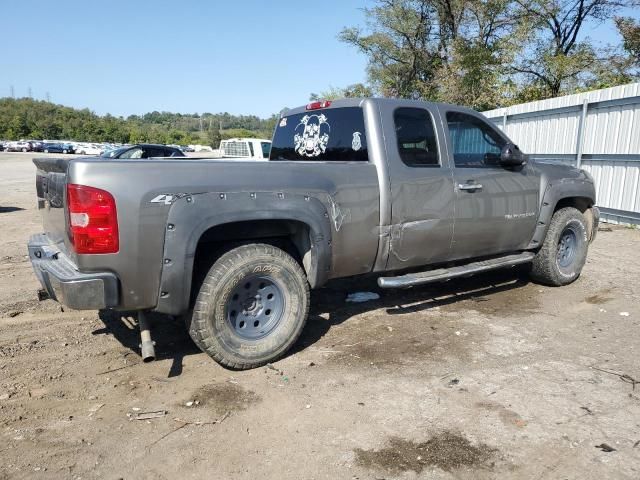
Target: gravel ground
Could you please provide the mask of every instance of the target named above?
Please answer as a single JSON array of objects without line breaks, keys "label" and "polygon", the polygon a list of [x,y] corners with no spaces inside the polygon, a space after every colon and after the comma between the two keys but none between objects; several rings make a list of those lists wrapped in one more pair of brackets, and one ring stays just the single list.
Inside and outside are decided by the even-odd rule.
[{"label": "gravel ground", "polygon": [[345,304],[347,292],[376,290],[374,278],[339,281],[313,293],[310,321],[299,343],[287,357],[271,366],[244,372],[226,371],[197,350],[179,323],[160,316],[153,318],[158,361],[147,365],[140,362],[135,316],[110,312],[62,310],[57,303],[36,301],[37,283],[25,254],[28,236],[42,229],[35,207],[34,172],[30,154],[0,154],[0,478],[75,478],[410,479],[419,478],[440,479],[599,479],[640,478],[640,385],[633,382],[640,379],[640,231],[604,225],[592,247],[581,279],[566,288],[547,288],[529,282],[521,272],[501,272],[414,290],[381,292],[381,299],[361,304]]}]

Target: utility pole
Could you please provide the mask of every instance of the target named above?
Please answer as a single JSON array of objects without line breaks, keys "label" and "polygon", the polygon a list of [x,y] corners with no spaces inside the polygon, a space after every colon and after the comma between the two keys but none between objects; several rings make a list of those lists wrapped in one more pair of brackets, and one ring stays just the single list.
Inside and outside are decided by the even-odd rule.
[{"label": "utility pole", "polygon": [[11,85],[10,88],[10,96],[11,98],[15,98],[15,90],[13,85]]},{"label": "utility pole", "polygon": [[32,96],[32,89],[29,85],[28,90],[28,96],[27,94],[28,98],[30,98],[31,100]]},{"label": "utility pole", "polygon": [[50,93],[47,91],[45,94],[46,101],[48,102],[52,101],[50,99]]}]

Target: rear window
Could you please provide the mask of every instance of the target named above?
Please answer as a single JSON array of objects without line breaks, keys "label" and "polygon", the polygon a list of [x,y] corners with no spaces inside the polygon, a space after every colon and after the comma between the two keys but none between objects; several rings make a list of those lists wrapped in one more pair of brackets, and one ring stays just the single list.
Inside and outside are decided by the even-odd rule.
[{"label": "rear window", "polygon": [[310,111],[283,117],[276,126],[269,160],[320,161],[368,161],[367,145],[365,132],[363,110],[359,107],[344,107],[331,109]]},{"label": "rear window", "polygon": [[238,157],[249,157],[249,152],[248,147],[246,141],[227,141],[223,143],[223,155],[227,156]]}]

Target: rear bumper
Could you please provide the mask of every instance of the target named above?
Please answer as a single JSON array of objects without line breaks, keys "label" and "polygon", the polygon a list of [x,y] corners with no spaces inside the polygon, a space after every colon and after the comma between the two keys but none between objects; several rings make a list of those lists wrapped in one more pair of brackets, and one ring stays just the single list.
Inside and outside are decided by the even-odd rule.
[{"label": "rear bumper", "polygon": [[51,298],[73,309],[82,310],[92,310],[116,307],[119,299],[118,278],[112,272],[99,272],[85,273],[79,272],[77,267],[70,258],[53,245],[46,234],[39,234],[31,237],[28,244],[29,255],[34,271],[47,295]]}]

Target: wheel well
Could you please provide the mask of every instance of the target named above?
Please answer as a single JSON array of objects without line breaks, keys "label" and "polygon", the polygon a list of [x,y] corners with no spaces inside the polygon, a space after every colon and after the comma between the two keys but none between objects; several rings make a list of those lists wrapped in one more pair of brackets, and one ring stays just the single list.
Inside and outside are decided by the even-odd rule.
[{"label": "wheel well", "polygon": [[593,238],[594,234],[594,224],[595,220],[592,209],[593,205],[593,201],[587,197],[570,197],[561,199],[556,206],[554,212],[566,207],[573,207],[579,210],[583,215],[587,224],[587,228],[590,242]]},{"label": "wheel well", "polygon": [[589,198],[585,197],[567,197],[569,198],[564,198],[558,201],[554,210],[554,212],[566,207],[573,207],[579,210],[584,214],[586,210],[590,209],[593,205],[593,201]]},{"label": "wheel well", "polygon": [[191,305],[194,302],[203,280],[213,263],[228,250],[244,243],[250,242],[271,244],[289,253],[303,268],[309,277],[312,267],[313,269],[311,251],[311,231],[309,226],[303,222],[292,220],[254,220],[228,223],[211,227],[202,234],[198,242],[194,258],[191,289]]}]

